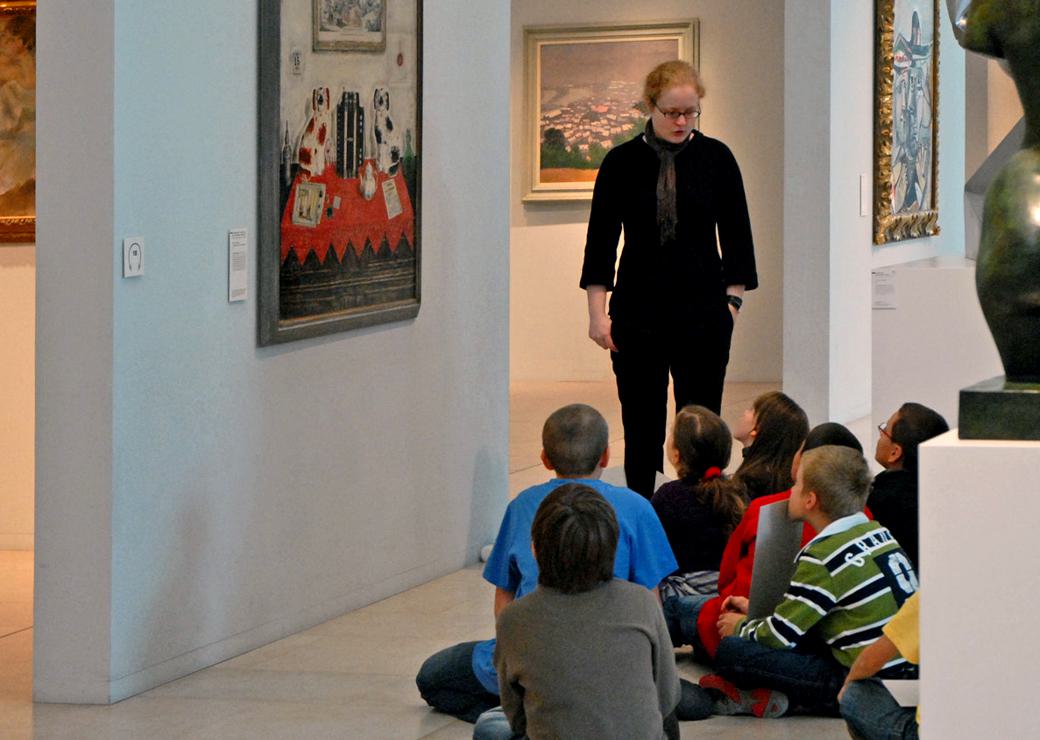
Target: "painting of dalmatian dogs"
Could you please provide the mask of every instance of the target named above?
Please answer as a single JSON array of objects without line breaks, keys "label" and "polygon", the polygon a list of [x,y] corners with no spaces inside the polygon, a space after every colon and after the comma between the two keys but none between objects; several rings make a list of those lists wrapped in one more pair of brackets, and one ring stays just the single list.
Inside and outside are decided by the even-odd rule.
[{"label": "painting of dalmatian dogs", "polygon": [[373,97],[373,132],[376,144],[377,154],[377,163],[380,170],[391,175],[396,174],[399,168],[402,156],[400,131],[396,129],[390,115],[390,92],[384,88],[376,88]]},{"label": "painting of dalmatian dogs", "polygon": [[323,174],[330,154],[332,127],[332,114],[328,87],[318,87],[312,91],[310,117],[303,132],[298,151],[298,160],[301,168],[311,176]]},{"label": "painting of dalmatian dogs", "polygon": [[258,292],[258,343],[265,346],[380,324],[410,320],[419,314],[422,277],[422,20],[424,0],[257,0],[259,37]]}]

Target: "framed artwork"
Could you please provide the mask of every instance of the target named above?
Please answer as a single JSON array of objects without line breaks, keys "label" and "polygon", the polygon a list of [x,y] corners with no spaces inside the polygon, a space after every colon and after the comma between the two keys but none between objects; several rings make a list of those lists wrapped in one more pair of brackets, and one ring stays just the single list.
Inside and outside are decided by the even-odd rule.
[{"label": "framed artwork", "polygon": [[386,45],[386,5],[393,0],[313,0],[313,30],[312,47],[314,51],[337,50],[360,50],[383,51]]},{"label": "framed artwork", "polygon": [[[416,317],[420,303],[421,103],[421,0],[340,1],[319,0],[259,0],[258,304],[260,346],[267,345]],[[318,29],[319,15],[329,9],[377,14],[386,40],[381,51],[336,48],[321,52],[312,48],[312,29]]]},{"label": "framed artwork", "polygon": [[698,20],[670,22],[591,26],[525,27],[525,190],[524,201],[591,200],[595,178],[606,151],[640,132],[649,114],[642,101],[643,82],[651,69],[663,61],[681,59],[699,66]]},{"label": "framed artwork", "polygon": [[874,209],[874,244],[880,244],[938,234],[938,55],[939,9],[938,0],[876,0],[877,36],[875,76]]},{"label": "framed artwork", "polygon": [[0,242],[15,243],[33,242],[35,238],[35,131],[36,95],[35,47],[36,1],[0,3],[0,88],[3,92],[3,104],[0,108]]}]

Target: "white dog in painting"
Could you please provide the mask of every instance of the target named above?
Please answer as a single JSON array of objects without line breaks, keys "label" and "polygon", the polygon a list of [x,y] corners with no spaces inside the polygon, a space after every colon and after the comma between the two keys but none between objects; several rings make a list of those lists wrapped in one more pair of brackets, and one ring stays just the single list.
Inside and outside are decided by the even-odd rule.
[{"label": "white dog in painting", "polygon": [[298,158],[301,168],[308,172],[310,176],[319,176],[324,173],[328,158],[327,150],[331,144],[331,130],[332,120],[329,88],[314,88],[312,95],[310,118],[302,136],[298,152]]},{"label": "white dog in painting", "polygon": [[376,88],[373,97],[373,131],[376,144],[377,163],[380,170],[391,175],[396,174],[400,165],[401,157],[401,139],[400,132],[396,130],[390,115],[390,92],[384,88]]}]

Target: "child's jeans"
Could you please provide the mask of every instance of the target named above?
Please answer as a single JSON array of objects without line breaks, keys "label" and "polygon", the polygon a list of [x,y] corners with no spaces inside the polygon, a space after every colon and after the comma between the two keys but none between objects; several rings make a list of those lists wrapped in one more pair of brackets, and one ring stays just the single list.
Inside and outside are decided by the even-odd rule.
[{"label": "child's jeans", "polygon": [[901,707],[880,681],[875,679],[852,681],[847,688],[840,703],[841,714],[845,719],[851,733],[865,740],[918,740],[918,727],[915,708]]},{"label": "child's jeans", "polygon": [[680,647],[684,645],[697,645],[697,620],[700,612],[705,603],[718,595],[713,593],[705,595],[697,594],[666,598],[661,604],[671,640],[674,647]]},{"label": "child's jeans", "polygon": [[847,675],[847,670],[831,657],[787,649],[773,649],[741,637],[727,637],[722,640],[717,651],[715,667],[718,673],[741,688],[770,688],[786,693],[792,707],[799,707],[811,713],[838,717],[837,695]]}]

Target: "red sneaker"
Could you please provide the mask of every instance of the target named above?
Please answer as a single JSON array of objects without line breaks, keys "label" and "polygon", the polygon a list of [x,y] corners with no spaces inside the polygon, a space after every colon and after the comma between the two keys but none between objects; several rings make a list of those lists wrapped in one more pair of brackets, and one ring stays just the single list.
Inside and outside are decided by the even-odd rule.
[{"label": "red sneaker", "polygon": [[700,687],[713,692],[715,714],[723,715],[751,715],[761,718],[774,718],[782,716],[787,710],[789,703],[786,695],[779,691],[763,688],[747,690],[741,689],[718,674],[708,674],[699,680]]}]

